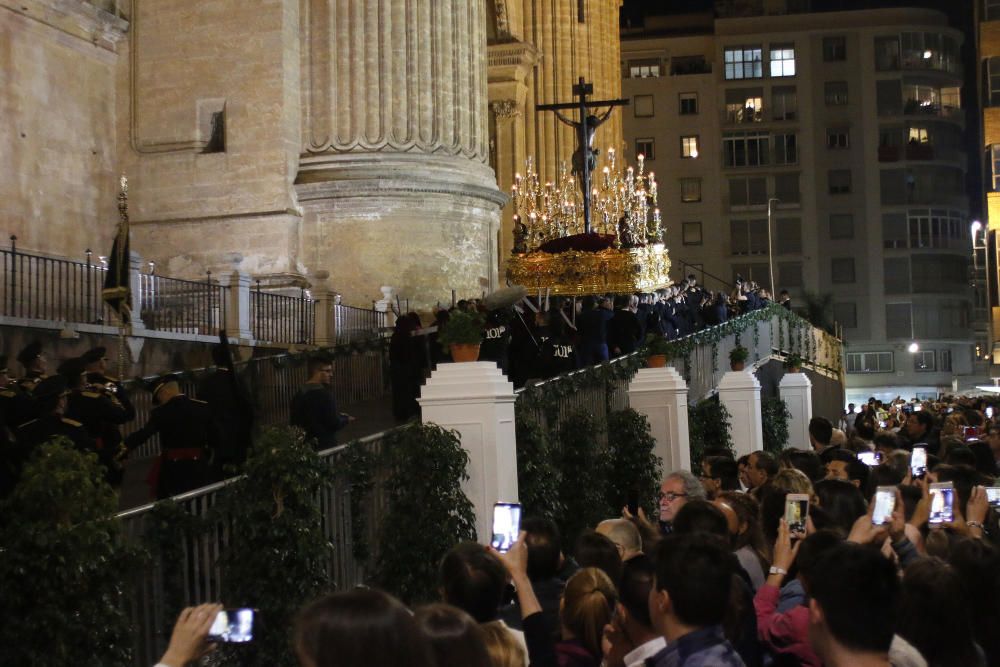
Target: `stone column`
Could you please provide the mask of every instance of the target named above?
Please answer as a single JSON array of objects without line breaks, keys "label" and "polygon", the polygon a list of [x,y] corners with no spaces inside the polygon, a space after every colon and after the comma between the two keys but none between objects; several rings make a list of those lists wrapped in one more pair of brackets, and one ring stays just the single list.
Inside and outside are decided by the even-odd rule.
[{"label": "stone column", "polygon": [[386,313],[386,327],[394,327],[396,320],[396,315],[393,309],[394,302],[393,299],[393,287],[384,285],[379,288],[383,298],[374,303],[374,311]]},{"label": "stone column", "polygon": [[663,462],[664,471],[691,470],[687,404],[687,384],[675,368],[669,366],[662,368],[644,368],[639,370],[628,389],[629,405],[648,419],[656,445],[654,452]]},{"label": "stone column", "polygon": [[303,149],[295,189],[305,213],[302,232],[303,260],[311,269],[329,269],[333,282],[349,304],[363,301],[371,284],[391,284],[419,310],[427,310],[453,290],[476,295],[497,285],[496,241],[500,208],[506,201],[488,164],[485,1],[437,0],[433,2],[332,0],[307,0],[302,3],[303,93]]},{"label": "stone column", "polygon": [[228,278],[222,276],[220,282],[229,287],[229,296],[226,306],[226,335],[231,338],[237,338],[241,344],[248,344],[252,341],[250,293],[251,278],[246,272],[234,271],[229,274]]},{"label": "stone column", "polygon": [[491,534],[492,508],[495,502],[518,502],[518,495],[513,386],[493,362],[441,363],[425,383],[419,399],[423,423],[433,423],[458,432],[463,448],[468,452],[470,459],[467,471],[469,479],[463,483],[463,490],[475,507],[477,532],[480,538]]},{"label": "stone column", "polygon": [[748,370],[727,372],[723,377],[718,387],[720,403],[729,410],[730,418],[731,434],[737,457],[749,454],[754,451],[763,449],[763,440],[761,402],[760,394],[761,386],[756,377]]},{"label": "stone column", "polygon": [[312,287],[310,291],[315,301],[315,319],[314,344],[320,347],[333,347],[336,343],[337,329],[335,305],[338,294],[327,284],[319,284]]},{"label": "stone column", "polygon": [[808,426],[812,416],[812,402],[811,383],[805,373],[785,373],[779,384],[779,393],[790,414],[788,421],[789,447],[808,448],[810,443],[808,431]]}]

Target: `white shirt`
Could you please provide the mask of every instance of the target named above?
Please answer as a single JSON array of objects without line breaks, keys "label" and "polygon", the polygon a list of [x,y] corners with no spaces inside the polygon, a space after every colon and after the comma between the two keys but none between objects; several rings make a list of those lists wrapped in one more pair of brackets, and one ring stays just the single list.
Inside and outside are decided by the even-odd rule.
[{"label": "white shirt", "polygon": [[645,660],[653,656],[666,647],[666,641],[664,637],[658,637],[637,647],[623,657],[626,667],[643,667]]}]

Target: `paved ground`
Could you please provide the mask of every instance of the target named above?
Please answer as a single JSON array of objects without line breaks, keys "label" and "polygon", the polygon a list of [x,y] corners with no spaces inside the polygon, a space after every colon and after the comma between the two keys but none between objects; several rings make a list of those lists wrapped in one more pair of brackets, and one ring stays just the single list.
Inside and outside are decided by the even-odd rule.
[{"label": "paved ground", "polygon": [[[355,417],[356,421],[344,428],[338,435],[338,442],[342,443],[386,430],[396,425],[391,413],[391,404],[389,395],[381,399],[376,399],[343,407],[342,410]],[[123,484],[119,496],[119,509],[131,508],[153,501],[146,480],[154,458],[143,458],[128,461]]]}]

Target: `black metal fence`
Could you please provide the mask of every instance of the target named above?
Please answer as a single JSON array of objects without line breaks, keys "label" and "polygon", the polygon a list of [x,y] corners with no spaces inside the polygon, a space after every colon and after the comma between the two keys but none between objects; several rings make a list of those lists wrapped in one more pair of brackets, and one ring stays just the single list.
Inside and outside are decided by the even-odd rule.
[{"label": "black metal fence", "polygon": [[205,281],[192,281],[150,274],[139,274],[137,301],[140,316],[146,328],[161,331],[207,335],[215,335],[226,326],[226,308],[230,288],[218,284],[208,271]]},{"label": "black metal fence", "polygon": [[93,324],[116,324],[115,317],[100,297],[106,273],[104,265],[92,263],[89,249],[84,262],[18,252],[15,236],[10,236],[10,249],[0,249],[0,265],[3,271],[3,278],[0,282],[0,314],[9,317],[29,318]]},{"label": "black metal fence", "polygon": [[272,343],[289,344],[311,344],[315,339],[315,302],[308,295],[304,288],[300,288],[300,295],[288,295],[262,291],[258,280],[256,289],[250,291],[250,328],[255,339]]},{"label": "black metal fence", "polygon": [[334,304],[334,310],[336,333],[336,344],[343,344],[371,338],[387,326],[387,318],[386,313],[377,311],[340,304]]}]

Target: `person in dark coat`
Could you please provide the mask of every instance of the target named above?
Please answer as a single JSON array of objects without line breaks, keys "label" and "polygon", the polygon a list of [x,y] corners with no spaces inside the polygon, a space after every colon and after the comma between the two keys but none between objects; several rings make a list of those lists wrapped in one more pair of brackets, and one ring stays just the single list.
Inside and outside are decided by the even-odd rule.
[{"label": "person in dark coat", "polygon": [[532,377],[548,378],[574,370],[576,366],[576,357],[574,347],[574,332],[565,322],[558,311],[540,311],[536,316],[536,335],[539,346],[538,367],[536,374]]},{"label": "person in dark coat", "polygon": [[602,298],[599,303],[594,297],[588,296],[583,299],[582,309],[577,318],[576,324],[579,335],[579,342],[577,350],[579,361],[581,367],[599,363],[609,359],[607,339],[607,325],[613,316],[610,299]]},{"label": "person in dark coat", "polygon": [[227,347],[221,344],[217,344],[212,347],[211,353],[215,369],[201,378],[197,386],[197,396],[208,404],[219,437],[214,446],[212,466],[212,478],[219,481],[225,477],[227,466],[243,464],[251,445],[254,414],[253,400],[235,369]]},{"label": "person in dark coat", "polygon": [[608,323],[608,340],[609,354],[613,357],[633,353],[642,339],[642,328],[636,315],[630,308],[630,295],[620,295],[615,298],[615,308],[613,316]]},{"label": "person in dark coat", "polygon": [[[15,383],[24,395],[30,398],[37,384],[46,377],[47,361],[42,351],[42,346],[40,342],[34,341],[21,350],[16,357],[24,370],[24,375]],[[17,407],[19,411],[13,415],[11,423],[16,426],[28,421],[38,416],[35,402],[31,400],[19,402]]]},{"label": "person in dark coat", "polygon": [[96,452],[96,443],[88,434],[81,423],[65,416],[70,391],[65,377],[57,374],[39,381],[35,387],[33,394],[39,416],[19,426],[16,433],[18,453],[15,457],[20,465],[41,445],[56,437],[64,437],[70,440],[77,449],[84,452]]},{"label": "person in dark coat", "polygon": [[290,423],[303,429],[307,438],[315,441],[317,449],[321,450],[336,446],[336,432],[355,419],[349,415],[338,412],[332,388],[332,361],[328,356],[320,355],[309,359],[307,369],[308,381],[293,398],[291,406]]},{"label": "person in dark coat", "polygon": [[69,392],[65,416],[81,423],[95,444],[95,450],[100,461],[106,470],[105,479],[113,486],[120,485],[124,474],[124,461],[127,453],[118,427],[134,418],[134,409],[125,408],[115,395],[103,386],[87,385],[85,381],[85,364],[83,358],[73,358],[62,362],[57,372],[65,378]]},{"label": "person in dark coat", "polygon": [[181,393],[176,376],[168,375],[156,379],[149,387],[153,396],[154,407],[145,426],[125,438],[125,445],[129,451],[142,444],[155,434],[159,434],[161,455],[150,474],[149,480],[159,500],[204,486],[209,482],[209,468],[213,445],[218,439],[212,414],[207,403]]},{"label": "person in dark coat", "polygon": [[422,337],[413,336],[421,327],[421,321],[416,313],[412,312],[402,316],[397,320],[389,345],[390,376],[392,389],[392,402],[393,416],[399,423],[419,415],[419,406],[417,399],[424,376],[425,356]]}]

